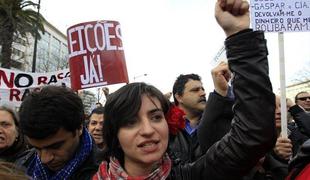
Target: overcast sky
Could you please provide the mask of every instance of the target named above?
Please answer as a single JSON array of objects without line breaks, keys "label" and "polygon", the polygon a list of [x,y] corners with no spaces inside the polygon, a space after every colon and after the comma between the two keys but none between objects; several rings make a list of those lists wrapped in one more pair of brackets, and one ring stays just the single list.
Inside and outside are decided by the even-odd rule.
[{"label": "overcast sky", "polygon": [[[225,39],[224,33],[217,24],[214,17],[214,1],[200,0],[90,0],[41,0],[41,12],[48,21],[65,34],[68,27],[83,22],[101,20],[112,20],[119,21],[122,27],[123,44],[130,81],[133,82],[135,77],[135,81],[144,81],[154,85],[165,93],[172,90],[173,83],[177,76],[182,73],[197,73],[203,78],[203,82],[207,91],[213,90],[213,85],[210,74],[213,59],[222,46]],[[310,62],[310,32],[303,32],[301,33],[285,33],[285,45],[286,75],[287,79],[291,79],[296,72]],[[276,93],[279,87],[278,42],[277,33],[270,33],[266,35],[268,41],[269,51],[270,76]],[[114,86],[109,88],[113,91],[120,86]],[[142,75],[147,73],[147,77]]]}]

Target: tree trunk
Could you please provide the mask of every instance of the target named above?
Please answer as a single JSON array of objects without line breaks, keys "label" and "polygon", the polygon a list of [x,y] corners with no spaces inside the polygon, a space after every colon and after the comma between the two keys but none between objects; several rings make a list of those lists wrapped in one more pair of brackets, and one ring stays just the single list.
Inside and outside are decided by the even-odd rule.
[{"label": "tree trunk", "polygon": [[12,47],[14,32],[12,27],[7,27],[9,28],[4,29],[2,36],[1,34],[3,42],[1,42],[2,49],[1,50],[2,55],[1,62],[1,67],[9,69],[11,68],[11,63]]}]

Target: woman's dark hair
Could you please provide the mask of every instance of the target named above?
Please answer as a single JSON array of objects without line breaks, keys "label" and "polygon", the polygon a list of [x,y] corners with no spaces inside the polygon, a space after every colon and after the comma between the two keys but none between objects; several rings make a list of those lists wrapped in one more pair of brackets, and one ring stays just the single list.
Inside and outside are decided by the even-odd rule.
[{"label": "woman's dark hair", "polygon": [[116,157],[123,165],[124,161],[124,153],[120,146],[119,141],[117,136],[119,129],[123,126],[127,124],[136,118],[141,106],[142,95],[146,95],[149,97],[154,97],[158,99],[161,105],[164,114],[168,113],[169,107],[169,102],[162,93],[156,88],[154,86],[143,83],[133,83],[126,85],[121,88],[109,96],[106,102],[105,107],[104,116],[105,118],[103,135],[104,133],[104,140],[107,145],[105,153],[105,159],[108,160],[110,156]]},{"label": "woman's dark hair", "polygon": [[94,114],[104,114],[104,107],[98,107],[94,109],[93,109],[89,116],[90,117]]}]

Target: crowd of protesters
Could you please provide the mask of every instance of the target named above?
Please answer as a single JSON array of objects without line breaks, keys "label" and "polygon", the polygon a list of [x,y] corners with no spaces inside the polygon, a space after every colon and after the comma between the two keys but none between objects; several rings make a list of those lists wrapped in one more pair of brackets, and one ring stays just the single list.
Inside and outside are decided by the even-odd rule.
[{"label": "crowd of protesters", "polygon": [[[226,35],[225,46],[227,53],[228,63],[222,62],[211,71],[214,87],[214,91],[208,95],[208,100],[199,74],[180,74],[172,86],[172,93],[163,94],[154,86],[144,83],[129,83],[111,94],[106,90],[107,101],[103,107],[100,103],[93,110],[86,121],[82,101],[76,93],[67,87],[47,86],[38,91],[30,93],[23,101],[18,113],[5,106],[0,107],[0,177],[15,179],[61,180],[66,179],[91,179],[95,180],[108,179],[114,180],[173,179],[183,180],[192,179],[255,180],[310,179],[310,93],[304,91],[297,94],[294,102],[288,100],[288,137],[281,136],[281,122],[280,97],[274,95],[268,73],[268,52],[263,32],[250,30],[249,5],[247,1],[239,0],[217,0],[215,7],[215,18]],[[172,95],[173,102],[168,101]]]}]

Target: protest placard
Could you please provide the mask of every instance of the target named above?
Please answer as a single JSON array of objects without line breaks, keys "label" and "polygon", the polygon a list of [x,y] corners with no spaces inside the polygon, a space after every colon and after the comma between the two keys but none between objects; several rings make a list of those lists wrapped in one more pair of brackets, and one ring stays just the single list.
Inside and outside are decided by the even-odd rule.
[{"label": "protest placard", "polygon": [[115,21],[94,21],[77,24],[67,29],[69,56],[69,61],[71,76],[71,87],[75,90],[112,84],[121,83],[129,83],[123,48],[121,32],[119,23]]},{"label": "protest placard", "polygon": [[250,4],[252,28],[255,30],[261,30],[267,32],[295,32],[310,31],[310,0],[251,0]]},{"label": "protest placard", "polygon": [[31,73],[13,70],[2,68],[0,68],[0,105],[9,104],[10,106],[19,107],[25,95],[31,91],[39,89],[46,85],[63,85],[69,87],[71,86],[69,69],[66,69],[54,72],[42,73]]}]

